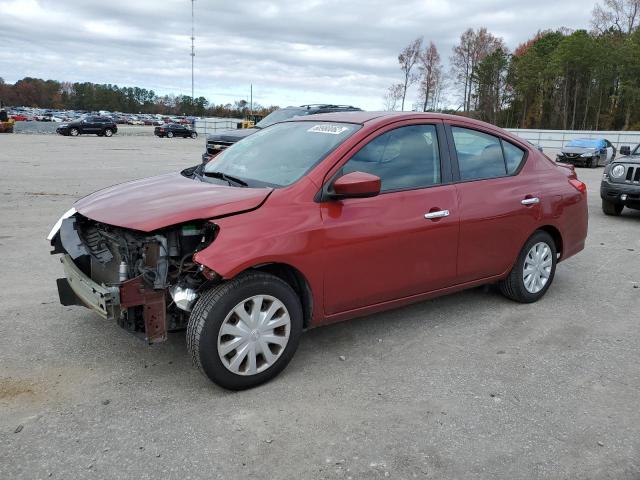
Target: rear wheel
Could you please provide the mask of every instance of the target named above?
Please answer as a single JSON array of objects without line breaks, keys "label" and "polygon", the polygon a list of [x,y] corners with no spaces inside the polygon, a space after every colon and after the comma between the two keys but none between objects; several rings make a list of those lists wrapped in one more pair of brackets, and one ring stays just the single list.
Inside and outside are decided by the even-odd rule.
[{"label": "rear wheel", "polygon": [[624,208],[624,205],[616,204],[607,200],[602,199],[602,209],[605,214],[611,216],[619,216],[622,212]]},{"label": "rear wheel", "polygon": [[192,139],[196,139],[197,138],[197,134],[196,132],[192,132],[190,136]]},{"label": "rear wheel", "polygon": [[169,132],[165,135],[169,138],[173,138],[174,135],[173,132]]},{"label": "rear wheel", "polygon": [[546,293],[554,278],[557,260],[556,246],[551,236],[546,232],[538,230],[527,241],[522,249],[514,266],[506,279],[498,283],[501,293],[512,300],[522,303],[531,303],[537,301]]},{"label": "rear wheel", "polygon": [[254,387],[275,377],[286,367],[296,351],[302,330],[302,310],[299,298],[290,286],[278,277],[260,272],[248,272],[205,292],[198,301],[192,312],[187,329],[187,346],[195,365],[211,380],[223,388],[238,390]]}]

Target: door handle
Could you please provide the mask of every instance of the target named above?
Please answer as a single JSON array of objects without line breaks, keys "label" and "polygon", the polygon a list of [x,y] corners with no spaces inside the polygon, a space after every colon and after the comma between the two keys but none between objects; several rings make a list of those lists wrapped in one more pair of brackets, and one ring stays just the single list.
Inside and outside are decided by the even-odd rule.
[{"label": "door handle", "polygon": [[521,204],[524,205],[531,205],[540,203],[540,199],[537,197],[534,197],[530,198],[526,198],[522,200],[521,199]]},{"label": "door handle", "polygon": [[440,210],[436,211],[427,213],[424,215],[425,219],[435,219],[449,216],[450,214],[449,210]]}]

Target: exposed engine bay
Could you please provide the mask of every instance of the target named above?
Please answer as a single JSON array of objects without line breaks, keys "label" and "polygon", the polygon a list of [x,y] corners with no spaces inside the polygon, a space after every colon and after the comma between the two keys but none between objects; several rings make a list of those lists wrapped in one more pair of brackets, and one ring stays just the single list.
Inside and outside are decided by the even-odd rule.
[{"label": "exposed engine bay", "polygon": [[57,279],[62,305],[82,305],[95,310],[106,318],[116,320],[120,326],[127,330],[144,336],[149,343],[157,343],[165,340],[167,332],[186,328],[190,312],[202,289],[208,288],[219,279],[216,274],[193,261],[193,255],[213,242],[216,231],[216,225],[203,221],[196,221],[148,233],[108,225],[94,221],[77,213],[63,220],[58,231],[52,238],[53,254],[63,254],[61,260],[65,268],[66,278]]}]

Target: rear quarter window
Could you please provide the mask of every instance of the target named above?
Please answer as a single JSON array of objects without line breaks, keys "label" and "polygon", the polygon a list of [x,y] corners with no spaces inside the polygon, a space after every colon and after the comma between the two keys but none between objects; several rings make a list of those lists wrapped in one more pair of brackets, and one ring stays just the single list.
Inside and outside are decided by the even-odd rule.
[{"label": "rear quarter window", "polygon": [[525,151],[518,147],[508,142],[503,141],[503,148],[505,159],[506,166],[508,175],[513,174],[518,171],[524,159],[525,155]]}]

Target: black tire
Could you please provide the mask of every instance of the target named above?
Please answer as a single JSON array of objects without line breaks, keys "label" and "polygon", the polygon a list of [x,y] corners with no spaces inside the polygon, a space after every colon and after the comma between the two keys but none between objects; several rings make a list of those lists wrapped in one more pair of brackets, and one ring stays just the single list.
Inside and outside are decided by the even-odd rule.
[{"label": "black tire", "polygon": [[108,128],[104,130],[103,134],[107,137],[112,137],[113,133],[113,130],[109,128]]},{"label": "black tire", "polygon": [[80,133],[78,129],[76,128],[71,128],[69,131],[69,135],[74,137],[79,135]]},{"label": "black tire", "polygon": [[[557,252],[555,243],[552,237],[545,231],[537,230],[526,242],[517,258],[516,262],[508,276],[503,280],[498,283],[499,289],[504,296],[519,303],[532,303],[542,298],[552,283],[555,273],[557,261]],[[546,283],[540,291],[535,293],[529,292],[525,286],[523,276],[523,271],[526,258],[529,252],[537,243],[544,243],[550,248],[552,262],[550,274]]]},{"label": "black tire", "polygon": [[588,159],[587,164],[586,166],[589,168],[594,168],[597,166],[596,159],[593,157],[592,157]]},{"label": "black tire", "polygon": [[173,132],[168,132],[166,135],[167,138],[173,138],[174,135]]},{"label": "black tire", "polygon": [[196,139],[197,138],[197,134],[196,132],[192,132],[190,136],[192,139]]},{"label": "black tire", "polygon": [[605,215],[614,216],[619,216],[622,212],[624,208],[624,205],[616,204],[607,200],[602,199],[602,209]]},{"label": "black tire", "polygon": [[[188,350],[196,367],[213,382],[224,388],[232,390],[241,390],[254,387],[270,380],[279,374],[287,365],[297,349],[303,326],[303,316],[300,300],[292,288],[280,278],[261,272],[246,272],[203,293],[197,302],[190,316],[186,337]],[[288,342],[280,355],[269,368],[254,375],[239,375],[228,369],[222,362],[218,352],[218,335],[228,313],[242,301],[255,295],[270,295],[281,301],[285,306],[290,316],[291,324]]]}]

